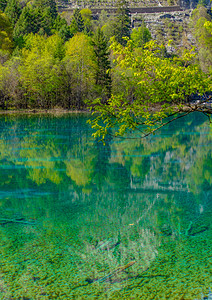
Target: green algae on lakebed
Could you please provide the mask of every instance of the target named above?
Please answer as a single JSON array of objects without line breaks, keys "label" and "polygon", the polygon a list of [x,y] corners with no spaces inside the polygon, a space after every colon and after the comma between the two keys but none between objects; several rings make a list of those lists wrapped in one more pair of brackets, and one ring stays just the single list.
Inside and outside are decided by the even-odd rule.
[{"label": "green algae on lakebed", "polygon": [[[197,114],[168,127],[155,137],[144,140],[127,141],[109,140],[105,146],[91,139],[91,130],[86,124],[87,116],[70,116],[56,118],[45,116],[0,118],[0,220],[14,220],[10,222],[0,222],[0,299],[148,299],[201,299],[201,292],[206,296],[212,284],[212,231],[211,227],[212,211],[212,164],[211,133],[206,120]],[[99,280],[132,261],[136,261],[130,267],[103,281]]]}]

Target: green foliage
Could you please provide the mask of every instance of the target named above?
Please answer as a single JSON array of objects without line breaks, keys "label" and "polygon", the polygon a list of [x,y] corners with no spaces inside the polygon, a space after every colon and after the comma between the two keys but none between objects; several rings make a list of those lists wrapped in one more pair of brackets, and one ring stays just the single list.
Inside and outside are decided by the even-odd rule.
[{"label": "green foliage", "polygon": [[105,38],[109,41],[112,36],[114,36],[115,32],[115,25],[116,21],[113,15],[111,17],[111,15],[109,16],[107,12],[104,10],[102,10],[99,16],[99,18],[95,25],[96,25],[95,32],[99,27],[103,31]]},{"label": "green foliage", "polygon": [[125,0],[120,0],[118,1],[117,2],[117,10],[116,14],[117,14],[114,26],[114,34],[118,42],[123,45],[126,45],[126,40],[122,38],[126,37],[130,37],[130,26],[131,22],[130,17],[129,5],[127,1]]},{"label": "green foliage", "polygon": [[[20,16],[15,26],[14,31],[14,39],[16,43],[20,48],[23,47],[23,39],[24,35],[31,33],[38,33],[41,35],[47,34],[48,36],[52,34],[54,30],[54,25],[58,29],[57,25],[58,25],[59,20],[57,20],[57,15],[58,17],[55,1],[45,0],[37,0],[30,4],[30,3],[23,8]],[[67,37],[67,28],[65,28],[65,24],[59,24],[62,25],[61,31],[61,35],[65,38]],[[10,0],[13,1],[15,0]]]},{"label": "green foliage", "polygon": [[43,10],[49,9],[47,10],[49,10],[49,14],[50,18],[55,19],[56,19],[57,15],[58,15],[56,1],[54,0],[35,0],[34,2],[34,6],[39,8]]},{"label": "green foliage", "polygon": [[73,16],[73,18],[70,26],[74,28],[77,31],[73,33],[79,32],[83,32],[85,27],[84,24],[84,22],[80,11],[77,7],[77,9],[75,9]]},{"label": "green foliage", "polygon": [[97,86],[96,88],[98,89],[99,97],[101,97],[103,102],[104,102],[110,97],[111,93],[111,73],[110,75],[111,68],[110,64],[108,47],[107,42],[102,31],[101,31],[99,27],[92,41],[92,44],[94,48],[95,57],[94,60],[96,65],[95,70],[95,82]]},{"label": "green foliage", "polygon": [[13,46],[12,37],[12,27],[10,22],[8,18],[4,13],[0,11],[0,50],[4,51],[8,51],[11,52]]},{"label": "green foliage", "polygon": [[70,25],[70,32],[72,38],[78,31],[78,28],[76,20],[73,18]]},{"label": "green foliage", "polygon": [[7,5],[7,0],[1,0],[0,3],[0,11],[1,9],[4,13],[4,11]]},{"label": "green foliage", "polygon": [[59,15],[58,15],[54,22],[54,23],[53,27],[56,32],[58,32],[59,36],[65,41],[67,41],[70,37],[71,39],[71,34],[70,29],[68,25],[66,20]]},{"label": "green foliage", "polygon": [[90,98],[92,94],[93,87],[95,82],[94,77],[95,64],[93,60],[94,55],[94,51],[90,41],[89,37],[83,33],[78,33],[68,41],[65,45],[66,50],[66,54],[64,60],[66,71],[69,75],[71,72],[71,80],[72,98],[73,102],[78,109],[82,108],[84,105],[84,100]]},{"label": "green foliage", "polygon": [[[164,124],[163,120],[171,113],[182,109],[182,104],[192,94],[197,93],[202,94],[211,88],[211,84],[206,75],[202,73],[194,63],[195,58],[192,53],[187,53],[181,58],[175,57],[169,60],[165,47],[156,44],[151,40],[151,35],[144,23],[138,28],[133,30],[130,41],[130,17],[128,3],[124,0],[120,0],[117,4],[117,15],[112,19],[103,10],[98,21],[93,21],[90,9],[75,10],[70,26],[58,13],[55,1],[45,0],[35,0],[22,3],[24,6],[20,15],[20,8],[18,0],[8,0],[6,11],[15,25],[12,36],[12,26],[5,14],[0,13],[0,23],[1,27],[0,36],[0,61],[1,65],[0,76],[0,87],[1,107],[38,107],[47,108],[57,106],[68,108],[74,107],[80,109],[92,100],[91,107],[103,114],[94,123],[97,130],[96,136],[110,132],[111,128],[118,126],[118,135],[123,135],[130,130],[137,129],[141,123],[144,127],[144,135],[153,131]],[[195,34],[199,44],[199,60],[203,71],[211,72],[211,48],[212,38],[211,21],[204,7],[199,6],[192,17]],[[174,43],[175,41],[176,26],[170,21],[167,29]],[[15,42],[16,47],[10,60],[9,56],[13,48],[12,38]],[[151,107],[157,105],[157,111],[150,115]],[[110,36],[115,36],[111,39],[112,47],[108,49],[109,40]],[[102,127],[101,120],[105,123],[106,127]],[[107,117],[107,113],[113,118]]]},{"label": "green foliage", "polygon": [[122,136],[133,130],[138,130],[143,137],[168,123],[175,118],[177,113],[182,112],[184,115],[190,113],[192,110],[183,113],[183,104],[186,98],[193,94],[197,93],[202,94],[206,91],[210,91],[212,86],[210,78],[200,71],[197,65],[191,64],[194,55],[192,52],[186,53],[182,59],[177,58],[171,59],[160,57],[161,47],[152,41],[147,43],[141,55],[134,51],[132,42],[128,41],[128,45],[124,48],[116,42],[110,46],[116,56],[116,64],[122,71],[122,79],[125,88],[122,94],[114,95],[108,100],[107,105],[102,104],[99,99],[92,102],[94,111],[101,113],[91,121],[93,127],[96,131],[93,136],[104,139],[111,129],[115,128],[115,136]]},{"label": "green foliage", "polygon": [[134,43],[135,47],[143,47],[147,42],[151,40],[151,34],[147,27],[145,26],[144,21],[141,26],[137,28],[134,28],[131,34],[131,38]]},{"label": "green foliage", "polygon": [[91,36],[93,32],[91,31],[93,31],[92,24],[92,13],[90,9],[86,8],[85,8],[81,10],[80,13],[81,14],[84,26],[84,33],[90,36]]},{"label": "green foliage", "polygon": [[7,5],[5,9],[5,13],[9,18],[13,28],[16,23],[21,13],[21,9],[20,4],[18,0],[9,0],[7,3]]},{"label": "green foliage", "polygon": [[20,80],[22,85],[26,91],[26,95],[28,99],[28,105],[31,107],[45,107],[49,108],[54,106],[57,100],[57,94],[62,81],[60,66],[59,62],[62,58],[64,54],[62,47],[62,40],[58,35],[54,35],[48,38],[43,36],[30,34],[26,39],[26,47],[22,51],[22,62],[20,65],[19,69],[21,80]]},{"label": "green foliage", "polygon": [[208,31],[211,35],[212,33],[212,22],[208,21],[207,20],[204,24],[204,26]]},{"label": "green foliage", "polygon": [[201,5],[199,5],[193,12],[191,20],[192,20],[192,26],[194,29],[194,34],[197,41],[198,46],[199,50],[199,59],[200,65],[203,71],[208,72],[212,72],[212,32],[210,29],[211,18],[209,14],[207,13],[207,9]]},{"label": "green foliage", "polygon": [[36,33],[39,31],[39,27],[37,22],[39,18],[39,16],[35,14],[35,13],[32,7],[31,6],[27,6],[25,7],[24,7],[20,16],[19,20],[18,20],[14,29],[14,39],[17,45],[18,44],[19,46],[19,42],[24,35],[31,33]]}]

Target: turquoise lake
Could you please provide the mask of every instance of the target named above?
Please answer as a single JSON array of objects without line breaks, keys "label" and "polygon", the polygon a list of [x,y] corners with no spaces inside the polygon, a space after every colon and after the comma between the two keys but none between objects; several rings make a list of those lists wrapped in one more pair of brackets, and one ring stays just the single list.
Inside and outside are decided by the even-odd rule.
[{"label": "turquoise lake", "polygon": [[212,283],[212,127],[204,115],[196,113],[171,124],[147,139],[107,139],[105,145],[92,138],[92,130],[86,122],[90,115],[74,114],[60,116],[42,115],[0,116],[0,299],[8,300],[85,299],[107,299],[182,300],[207,299]]}]

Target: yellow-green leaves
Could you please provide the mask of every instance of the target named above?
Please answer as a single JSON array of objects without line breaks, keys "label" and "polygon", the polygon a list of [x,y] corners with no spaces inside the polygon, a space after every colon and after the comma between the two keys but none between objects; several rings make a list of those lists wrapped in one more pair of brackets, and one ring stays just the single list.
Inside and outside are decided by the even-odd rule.
[{"label": "yellow-green leaves", "polygon": [[74,37],[69,40],[65,45],[66,53],[64,60],[67,72],[69,72],[72,79],[72,90],[75,96],[74,101],[78,108],[82,107],[84,98],[85,100],[87,97],[88,99],[94,85],[94,74],[95,66],[93,60],[94,53],[93,48],[91,45],[89,37],[82,33],[77,33]]},{"label": "yellow-green leaves", "polygon": [[12,40],[12,28],[8,18],[7,17],[4,13],[0,11],[0,50],[11,52],[12,50],[13,45]]},{"label": "yellow-green leaves", "polygon": [[204,24],[204,26],[212,35],[212,22],[208,21],[207,20]]},{"label": "yellow-green leaves", "polygon": [[48,38],[44,36],[30,34],[26,41],[26,48],[23,48],[22,53],[22,64],[19,66],[19,70],[21,78],[21,82],[26,91],[31,106],[37,106],[41,107],[48,106],[52,107],[54,104],[58,89],[61,84],[62,80],[60,76],[60,67],[59,62],[63,55],[62,45],[61,38],[57,35],[52,36]]},{"label": "yellow-green leaves", "polygon": [[146,44],[143,50],[140,54],[134,50],[132,42],[129,40],[125,48],[116,42],[114,40],[110,48],[113,50],[115,68],[112,72],[121,74],[122,81],[120,82],[122,86],[122,92],[115,93],[107,103],[108,104],[94,103],[94,111],[101,113],[92,122],[93,127],[96,131],[95,136],[102,135],[103,139],[106,133],[113,129],[112,133],[116,136],[123,136],[132,131],[136,130],[140,131],[141,136],[145,136],[159,128],[176,117],[176,113],[182,111],[183,105],[192,93],[202,95],[205,91],[210,91],[211,87],[210,78],[205,74],[193,63],[194,53],[193,49],[189,52],[185,53],[183,57],[179,58],[166,58],[161,55],[163,46],[159,45],[152,41]]}]

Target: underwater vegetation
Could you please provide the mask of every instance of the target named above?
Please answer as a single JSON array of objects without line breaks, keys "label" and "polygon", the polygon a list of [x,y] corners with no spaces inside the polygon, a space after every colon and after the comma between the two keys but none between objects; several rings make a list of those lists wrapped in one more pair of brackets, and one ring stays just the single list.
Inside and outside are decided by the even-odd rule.
[{"label": "underwater vegetation", "polygon": [[133,299],[146,300],[189,300],[198,299],[211,300],[211,292],[207,289],[212,286],[212,257],[211,253],[212,235],[212,147],[212,134],[205,121],[195,117],[171,127],[151,138],[144,140],[119,141],[115,140],[107,141],[105,146],[91,139],[91,132],[87,126],[85,117],[23,117],[17,118],[0,118],[0,300],[21,300],[25,299],[36,300],[98,299],[125,300]]},{"label": "underwater vegetation", "polygon": [[204,296],[202,293],[201,298],[202,299],[194,299],[197,300],[212,300],[212,293],[210,287],[209,290],[208,296]]}]

